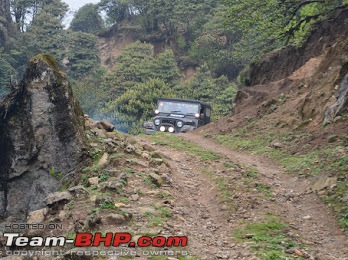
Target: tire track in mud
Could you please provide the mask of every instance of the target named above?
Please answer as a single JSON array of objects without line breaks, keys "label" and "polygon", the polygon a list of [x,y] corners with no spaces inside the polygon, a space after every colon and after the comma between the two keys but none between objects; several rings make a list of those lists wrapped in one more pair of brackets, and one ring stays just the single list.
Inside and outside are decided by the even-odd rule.
[{"label": "tire track in mud", "polygon": [[234,227],[234,223],[231,219],[229,212],[221,203],[219,193],[216,188],[210,177],[202,173],[202,168],[214,167],[217,165],[211,165],[212,162],[202,162],[195,156],[186,154],[182,151],[178,151],[168,146],[155,145],[146,138],[142,137],[136,139],[144,144],[151,145],[155,150],[160,152],[167,160],[172,172],[173,185],[168,191],[172,194],[175,199],[173,213],[173,223],[166,223],[171,225],[176,235],[183,235],[188,236],[189,245],[188,249],[192,255],[201,259],[253,259],[254,252],[249,251],[247,244],[233,242],[232,234]]},{"label": "tire track in mud", "polygon": [[[252,242],[237,242],[232,238],[232,234],[236,228],[240,227],[240,223],[259,221],[267,212],[271,212],[277,216],[285,223],[289,224],[289,230],[287,235],[295,241],[305,245],[305,256],[310,259],[318,259],[322,260],[331,259],[348,259],[348,245],[345,235],[338,225],[332,213],[320,200],[316,195],[308,191],[309,181],[294,174],[288,174],[271,160],[263,157],[245,154],[231,150],[211,140],[194,133],[190,133],[178,136],[180,139],[197,144],[204,149],[213,151],[222,155],[222,160],[203,162],[196,156],[187,154],[168,146],[157,145],[145,137],[136,138],[141,142],[152,146],[166,157],[172,171],[173,185],[169,190],[173,195],[175,199],[172,225],[176,235],[187,235],[189,239],[189,251],[200,259],[257,259],[255,251],[250,249]],[[258,180],[271,187],[272,199],[265,199],[255,192],[249,190],[244,192],[240,173],[226,173],[222,165],[224,161],[234,162],[245,167],[251,166],[257,170],[259,174]],[[216,175],[221,175],[233,185],[240,185],[238,194],[232,194],[234,207],[233,212],[225,208],[226,203],[222,203],[220,194],[213,181]],[[202,169],[211,169],[213,173],[210,177],[202,172]],[[289,260],[297,256],[289,254]],[[231,191],[237,190],[231,187]]]},{"label": "tire track in mud", "polygon": [[348,245],[347,238],[343,231],[339,226],[331,210],[325,205],[321,201],[319,197],[308,189],[310,182],[303,177],[296,176],[295,174],[288,174],[284,170],[271,160],[263,157],[246,154],[226,148],[219,144],[196,133],[190,133],[182,136],[183,140],[192,142],[206,149],[218,152],[224,155],[231,160],[237,163],[254,167],[260,174],[260,180],[270,186],[274,195],[274,202],[267,205],[271,210],[281,217],[283,221],[289,224],[292,229],[291,235],[299,239],[308,246],[309,257],[317,259],[348,259]]}]

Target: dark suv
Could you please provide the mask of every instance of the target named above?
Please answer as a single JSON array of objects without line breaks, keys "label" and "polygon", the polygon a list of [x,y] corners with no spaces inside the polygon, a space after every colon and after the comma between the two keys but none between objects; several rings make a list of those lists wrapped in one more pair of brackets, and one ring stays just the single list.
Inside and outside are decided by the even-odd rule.
[{"label": "dark suv", "polygon": [[156,131],[175,133],[184,133],[195,129],[206,124],[210,123],[211,111],[211,106],[207,103],[195,100],[180,99],[166,98],[160,98],[157,103],[157,108],[154,112],[154,118],[153,122],[148,122],[144,123],[145,133],[147,134],[151,134]]}]

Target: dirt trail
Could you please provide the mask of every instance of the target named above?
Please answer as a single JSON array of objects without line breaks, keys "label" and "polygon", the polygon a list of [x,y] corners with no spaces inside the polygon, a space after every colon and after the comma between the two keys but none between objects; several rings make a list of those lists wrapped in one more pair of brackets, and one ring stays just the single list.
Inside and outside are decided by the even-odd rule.
[{"label": "dirt trail", "polygon": [[[320,201],[318,197],[307,189],[309,184],[308,180],[299,176],[287,174],[271,160],[262,157],[245,154],[228,149],[196,133],[192,133],[179,136],[184,140],[195,143],[206,149],[220,153],[224,158],[241,165],[254,167],[259,173],[259,180],[271,187],[273,200],[264,200],[251,193],[245,195],[242,190],[234,199],[238,206],[233,213],[226,209],[226,205],[219,200],[219,194],[210,177],[201,173],[200,169],[207,167],[222,167],[217,164],[207,164],[203,165],[193,156],[189,156],[182,151],[179,151],[167,146],[154,145],[147,137],[138,138],[143,143],[150,144],[166,156],[172,169],[173,187],[171,191],[176,198],[174,214],[177,220],[174,229],[183,234],[189,236],[190,246],[190,251],[201,259],[256,259],[253,251],[249,249],[251,243],[236,243],[231,235],[242,219],[255,221],[262,212],[272,212],[289,225],[288,235],[306,245],[305,250],[308,259],[348,259],[348,245],[346,237],[338,225],[331,211]],[[233,181],[238,182],[238,176],[230,176],[224,173],[224,169],[215,169],[218,173],[228,177]],[[289,254],[290,259],[294,256]]]},{"label": "dirt trail", "polygon": [[244,165],[251,165],[256,168],[261,175],[261,180],[273,187],[273,190],[276,194],[275,198],[276,200],[274,204],[270,205],[274,211],[280,213],[285,221],[295,228],[298,236],[302,239],[304,243],[311,246],[311,253],[322,259],[348,259],[348,245],[346,237],[338,225],[331,211],[320,201],[318,197],[307,189],[309,184],[308,180],[299,177],[295,175],[290,175],[285,172],[271,160],[263,157],[244,154],[225,148],[220,145],[197,134],[192,133],[183,137],[183,139],[194,142],[207,149],[219,152],[229,157],[231,160]]}]

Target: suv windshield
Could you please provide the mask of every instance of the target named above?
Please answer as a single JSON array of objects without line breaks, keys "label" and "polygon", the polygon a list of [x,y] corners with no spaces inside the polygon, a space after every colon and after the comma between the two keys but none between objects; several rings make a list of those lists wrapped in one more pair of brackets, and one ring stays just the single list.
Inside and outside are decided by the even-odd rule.
[{"label": "suv windshield", "polygon": [[190,114],[194,114],[199,112],[199,104],[189,103],[184,102],[184,103],[175,102],[167,101],[160,101],[158,104],[158,108],[159,112],[164,113],[173,113]]}]

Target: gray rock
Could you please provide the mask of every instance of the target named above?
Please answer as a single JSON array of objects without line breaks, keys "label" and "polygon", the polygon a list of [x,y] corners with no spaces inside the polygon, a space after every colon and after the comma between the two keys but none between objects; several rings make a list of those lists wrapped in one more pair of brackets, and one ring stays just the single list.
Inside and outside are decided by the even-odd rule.
[{"label": "gray rock", "polygon": [[279,149],[283,147],[283,144],[279,142],[275,142],[271,144],[273,148]]},{"label": "gray rock", "polygon": [[75,186],[68,189],[69,192],[75,197],[88,196],[89,194],[89,192],[83,187],[85,186],[79,185],[77,186]]},{"label": "gray rock", "polygon": [[99,215],[99,214],[96,213],[94,214],[93,215],[88,217],[87,221],[88,225],[90,228],[94,228],[98,225],[102,223],[102,219]]},{"label": "gray rock", "polygon": [[139,199],[139,195],[138,194],[135,194],[131,195],[130,199],[133,201],[138,201]]},{"label": "gray rock", "polygon": [[99,177],[93,177],[91,178],[90,179],[89,177],[88,182],[91,186],[98,185],[99,181]]},{"label": "gray rock", "polygon": [[129,145],[126,146],[125,150],[127,153],[131,153],[135,152],[136,148],[134,145],[129,144]]},{"label": "gray rock", "polygon": [[107,164],[109,159],[109,155],[106,153],[105,152],[99,161],[98,164],[99,167],[103,167]]},{"label": "gray rock", "polygon": [[337,116],[341,116],[344,113],[348,111],[348,72],[343,79],[341,83],[339,91],[337,95],[336,96],[336,102],[332,105],[326,110],[323,124],[325,125],[334,122],[334,121]]},{"label": "gray rock", "polygon": [[42,209],[30,212],[27,219],[27,223],[30,224],[42,223],[43,222],[48,211],[47,208],[44,208]]},{"label": "gray rock", "polygon": [[162,186],[163,182],[162,177],[155,173],[149,173],[149,175],[148,175],[150,178],[152,182],[153,183],[158,187]]},{"label": "gray rock", "polygon": [[151,158],[150,165],[151,166],[161,166],[164,162],[162,159],[158,158],[153,158],[152,160]]},{"label": "gray rock", "polygon": [[328,177],[325,175],[320,175],[315,178],[310,187],[310,189],[317,192],[327,189],[331,189],[336,186],[337,182],[337,177]]},{"label": "gray rock", "polygon": [[115,127],[114,125],[107,121],[100,121],[102,122],[97,122],[97,126],[99,129],[103,129],[107,131],[107,132],[111,132],[114,131]]},{"label": "gray rock", "polygon": [[110,190],[119,193],[121,192],[123,187],[124,187],[124,184],[114,177],[112,177],[107,181],[100,184],[100,187],[102,191]]},{"label": "gray rock", "polygon": [[72,194],[71,196],[70,192],[56,192],[48,195],[45,201],[47,206],[50,206],[54,204],[60,204],[60,203],[64,204],[68,202],[72,199]]},{"label": "gray rock", "polygon": [[126,217],[124,215],[116,214],[111,214],[107,216],[106,216],[105,220],[107,224],[121,224],[127,221]]},{"label": "gray rock", "polygon": [[60,188],[59,179],[69,180],[69,178],[82,160],[85,145],[84,122],[84,116],[78,102],[73,96],[67,76],[59,70],[57,64],[51,56],[42,54],[32,58],[22,81],[0,104],[0,176],[1,190],[6,191],[4,204],[0,202],[0,217],[15,215],[18,219],[25,220],[26,213],[45,207],[44,201],[48,194],[56,191]]}]

